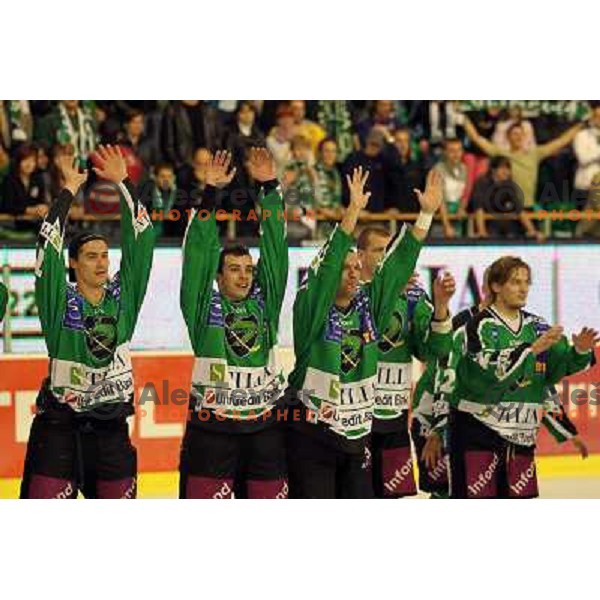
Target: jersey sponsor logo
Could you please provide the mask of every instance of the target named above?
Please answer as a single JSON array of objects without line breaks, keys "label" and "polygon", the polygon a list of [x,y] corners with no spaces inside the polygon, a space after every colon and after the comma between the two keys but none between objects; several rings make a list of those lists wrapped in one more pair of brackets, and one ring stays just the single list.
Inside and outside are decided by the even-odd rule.
[{"label": "jersey sponsor logo", "polygon": [[209,369],[210,382],[224,382],[226,377],[227,370],[227,366],[222,363],[211,363]]},{"label": "jersey sponsor logo", "polygon": [[403,346],[405,342],[402,338],[404,331],[404,321],[402,313],[397,309],[392,315],[388,327],[382,336],[381,340],[378,345],[380,352],[387,353]]},{"label": "jersey sponsor logo", "polygon": [[257,352],[261,347],[259,339],[258,319],[253,315],[240,316],[234,313],[228,313],[225,318],[225,333],[227,342],[234,354],[239,357],[245,357],[252,353]]}]

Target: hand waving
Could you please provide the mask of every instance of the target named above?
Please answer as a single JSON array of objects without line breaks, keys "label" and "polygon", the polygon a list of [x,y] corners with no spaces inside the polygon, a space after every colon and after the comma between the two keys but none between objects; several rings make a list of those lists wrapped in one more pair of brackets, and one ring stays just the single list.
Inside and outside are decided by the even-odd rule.
[{"label": "hand waving", "polygon": [[600,339],[598,331],[588,327],[584,327],[579,334],[572,334],[572,340],[576,350],[581,353],[586,353],[593,349],[598,343]]},{"label": "hand waving", "polygon": [[352,176],[346,175],[346,178],[350,193],[350,206],[359,210],[364,210],[368,203],[371,193],[372,192],[365,192],[364,188],[369,176],[369,171],[363,171],[362,165],[353,169]]},{"label": "hand waving", "polygon": [[230,170],[230,166],[232,157],[231,153],[227,151],[217,151],[211,159],[206,169],[206,173],[205,175],[207,184],[218,188],[222,188],[228,185],[234,178],[236,171],[236,167]]},{"label": "hand waving", "polygon": [[64,187],[70,191],[75,196],[81,186],[86,181],[88,174],[87,170],[80,172],[77,165],[78,161],[72,155],[64,154],[59,154],[56,159],[60,171],[65,181]]},{"label": "hand waving", "polygon": [[442,202],[443,196],[443,179],[441,175],[438,171],[431,169],[427,176],[425,191],[423,192],[417,189],[414,189],[419,201],[422,211],[433,215],[439,208]]},{"label": "hand waving", "polygon": [[262,183],[274,180],[277,178],[275,163],[269,151],[265,148],[254,147],[250,149],[248,167],[251,177],[255,180]]},{"label": "hand waving", "polygon": [[106,146],[99,146],[94,158],[94,161],[97,166],[93,167],[95,172],[100,178],[114,183],[118,185],[127,178],[127,170],[125,160],[118,146],[104,145]]}]

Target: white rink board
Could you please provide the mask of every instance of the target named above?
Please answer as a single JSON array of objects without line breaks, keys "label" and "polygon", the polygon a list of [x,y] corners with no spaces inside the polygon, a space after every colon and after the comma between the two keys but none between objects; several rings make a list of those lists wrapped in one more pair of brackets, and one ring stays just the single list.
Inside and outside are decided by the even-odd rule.
[{"label": "white rink board", "polygon": [[[432,246],[423,248],[418,264],[422,284],[429,292],[433,273],[438,269],[451,271],[457,280],[457,292],[451,303],[453,313],[472,304],[474,300],[472,289],[469,285],[469,273],[480,287],[485,267],[498,257],[508,254],[520,256],[532,266],[533,282],[528,309],[553,322],[557,320],[569,332],[579,330],[584,324],[597,325],[600,313],[600,269],[593,267],[600,264],[600,246],[592,245],[564,246],[544,245],[486,246],[467,245],[463,246]],[[157,248],[155,253],[148,293],[141,312],[132,345],[134,350],[191,350],[186,330],[179,307],[179,291],[181,272],[181,252],[179,248]],[[290,268],[288,274],[288,284],[281,314],[280,346],[292,347],[292,309],[301,270],[309,265],[318,248],[290,248]],[[11,288],[19,293],[17,311],[21,315],[30,310],[34,281],[33,275],[34,253],[32,249],[9,249],[2,254],[12,267],[29,269],[11,277]],[[17,316],[12,321],[14,352],[45,352],[45,347],[41,337],[25,338],[18,334],[25,331],[39,331],[39,322],[35,316]],[[118,269],[120,250],[111,249],[111,273]],[[259,251],[251,249],[256,261]]]}]

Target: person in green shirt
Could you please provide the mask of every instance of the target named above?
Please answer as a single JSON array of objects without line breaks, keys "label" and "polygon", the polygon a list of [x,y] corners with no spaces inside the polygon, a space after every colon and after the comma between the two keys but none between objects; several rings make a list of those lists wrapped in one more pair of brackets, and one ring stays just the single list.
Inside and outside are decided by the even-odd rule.
[{"label": "person in green shirt", "polygon": [[73,237],[69,245],[69,284],[63,254],[63,246],[69,208],[88,175],[75,166],[72,156],[65,155],[58,159],[65,185],[52,206],[40,229],[35,270],[35,297],[49,358],[49,371],[37,397],[36,410],[29,437],[21,487],[21,498],[75,498],[79,490],[87,498],[135,498],[137,486],[137,453],[131,443],[126,419],[133,414],[134,382],[131,356],[129,347],[145,295],[152,265],[154,238],[151,221],[127,176],[126,162],[117,147],[99,147],[96,170],[98,177],[110,182],[117,188],[121,198],[121,260],[119,273],[109,278],[109,252],[106,238],[84,231]]},{"label": "person in green shirt", "polygon": [[180,467],[180,498],[229,498],[233,496],[253,498],[287,498],[285,451],[282,422],[278,420],[284,377],[277,368],[274,350],[277,340],[280,314],[288,277],[288,250],[282,191],[272,156],[265,148],[251,148],[249,154],[248,167],[253,180],[261,184],[259,202],[261,210],[260,259],[255,269],[249,250],[241,245],[221,249],[217,227],[218,188],[225,188],[233,179],[236,169],[229,169],[232,154],[218,151],[206,166],[206,186],[201,208],[191,214],[184,242],[180,303],[195,357],[189,404],[190,414],[182,443]]},{"label": "person in green shirt", "polygon": [[[379,343],[379,356],[373,424],[370,445],[374,495],[379,498],[387,498],[411,496],[417,494],[409,429],[409,409],[413,379],[413,358],[425,362],[445,357],[450,352],[452,340],[451,320],[448,305],[455,289],[455,281],[450,273],[445,273],[443,277],[437,277],[433,284],[433,303],[420,285],[411,282],[397,297],[392,318]],[[371,281],[392,237],[383,229],[368,226],[360,234],[357,244],[362,267],[361,274],[363,281]]]},{"label": "person in green shirt", "polygon": [[351,200],[340,225],[335,229],[310,266],[295,299],[293,313],[295,366],[288,379],[289,385],[286,396],[289,409],[287,442],[290,498],[355,498],[373,496],[369,470],[363,463],[373,418],[380,341],[392,318],[398,296],[411,277],[423,242],[442,199],[442,184],[440,175],[431,171],[425,192],[418,194],[422,212],[411,230],[404,226],[391,243],[371,281],[363,286],[360,282],[361,261],[353,248],[353,233],[361,211],[366,208],[370,195],[364,188],[369,174],[358,167],[348,179]]},{"label": "person in green shirt", "polygon": [[[519,257],[506,256],[499,259],[490,266],[488,278],[492,303],[478,312],[456,331],[447,367],[440,372],[439,392],[448,399],[450,410],[447,418],[448,448],[450,460],[451,498],[530,498],[538,495],[534,454],[537,435],[545,413],[555,413],[559,418],[546,424],[560,434],[560,414],[547,390],[565,377],[588,367],[593,360],[593,349],[600,339],[596,330],[584,327],[580,333],[572,336],[573,344],[569,344],[560,326],[549,326],[544,319],[524,310],[530,286],[531,270]],[[439,438],[432,436],[430,445],[437,445]]]}]

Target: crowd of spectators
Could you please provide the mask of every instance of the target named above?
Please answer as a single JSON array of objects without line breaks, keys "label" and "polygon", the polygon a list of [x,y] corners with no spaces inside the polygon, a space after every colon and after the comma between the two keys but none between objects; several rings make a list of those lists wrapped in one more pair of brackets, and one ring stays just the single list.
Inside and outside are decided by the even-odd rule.
[{"label": "crowd of spectators", "polygon": [[[545,224],[531,219],[532,210],[565,211],[597,206],[600,186],[600,101],[512,102],[444,101],[70,101],[0,101],[0,226],[0,238],[31,240],[62,184],[56,158],[68,152],[84,168],[90,168],[98,143],[119,144],[126,159],[129,175],[149,209],[164,216],[156,221],[159,238],[175,242],[184,234],[188,210],[201,205],[205,182],[205,168],[213,151],[228,148],[237,171],[234,181],[221,196],[221,208],[240,211],[241,220],[235,224],[240,237],[256,229],[256,222],[245,218],[254,207],[257,191],[245,163],[249,147],[266,146],[273,155],[288,203],[306,215],[290,224],[293,239],[324,238],[349,198],[345,176],[359,165],[369,171],[369,213],[400,221],[419,211],[415,188],[422,188],[429,169],[438,169],[444,179],[444,204],[432,234],[442,239],[495,238],[596,237],[600,227],[567,220]],[[117,229],[115,222],[101,217],[112,212],[118,201],[91,176],[72,213],[83,218],[83,227],[100,228],[109,235]],[[180,218],[164,218],[170,212]],[[508,214],[512,219],[493,219]]]}]

